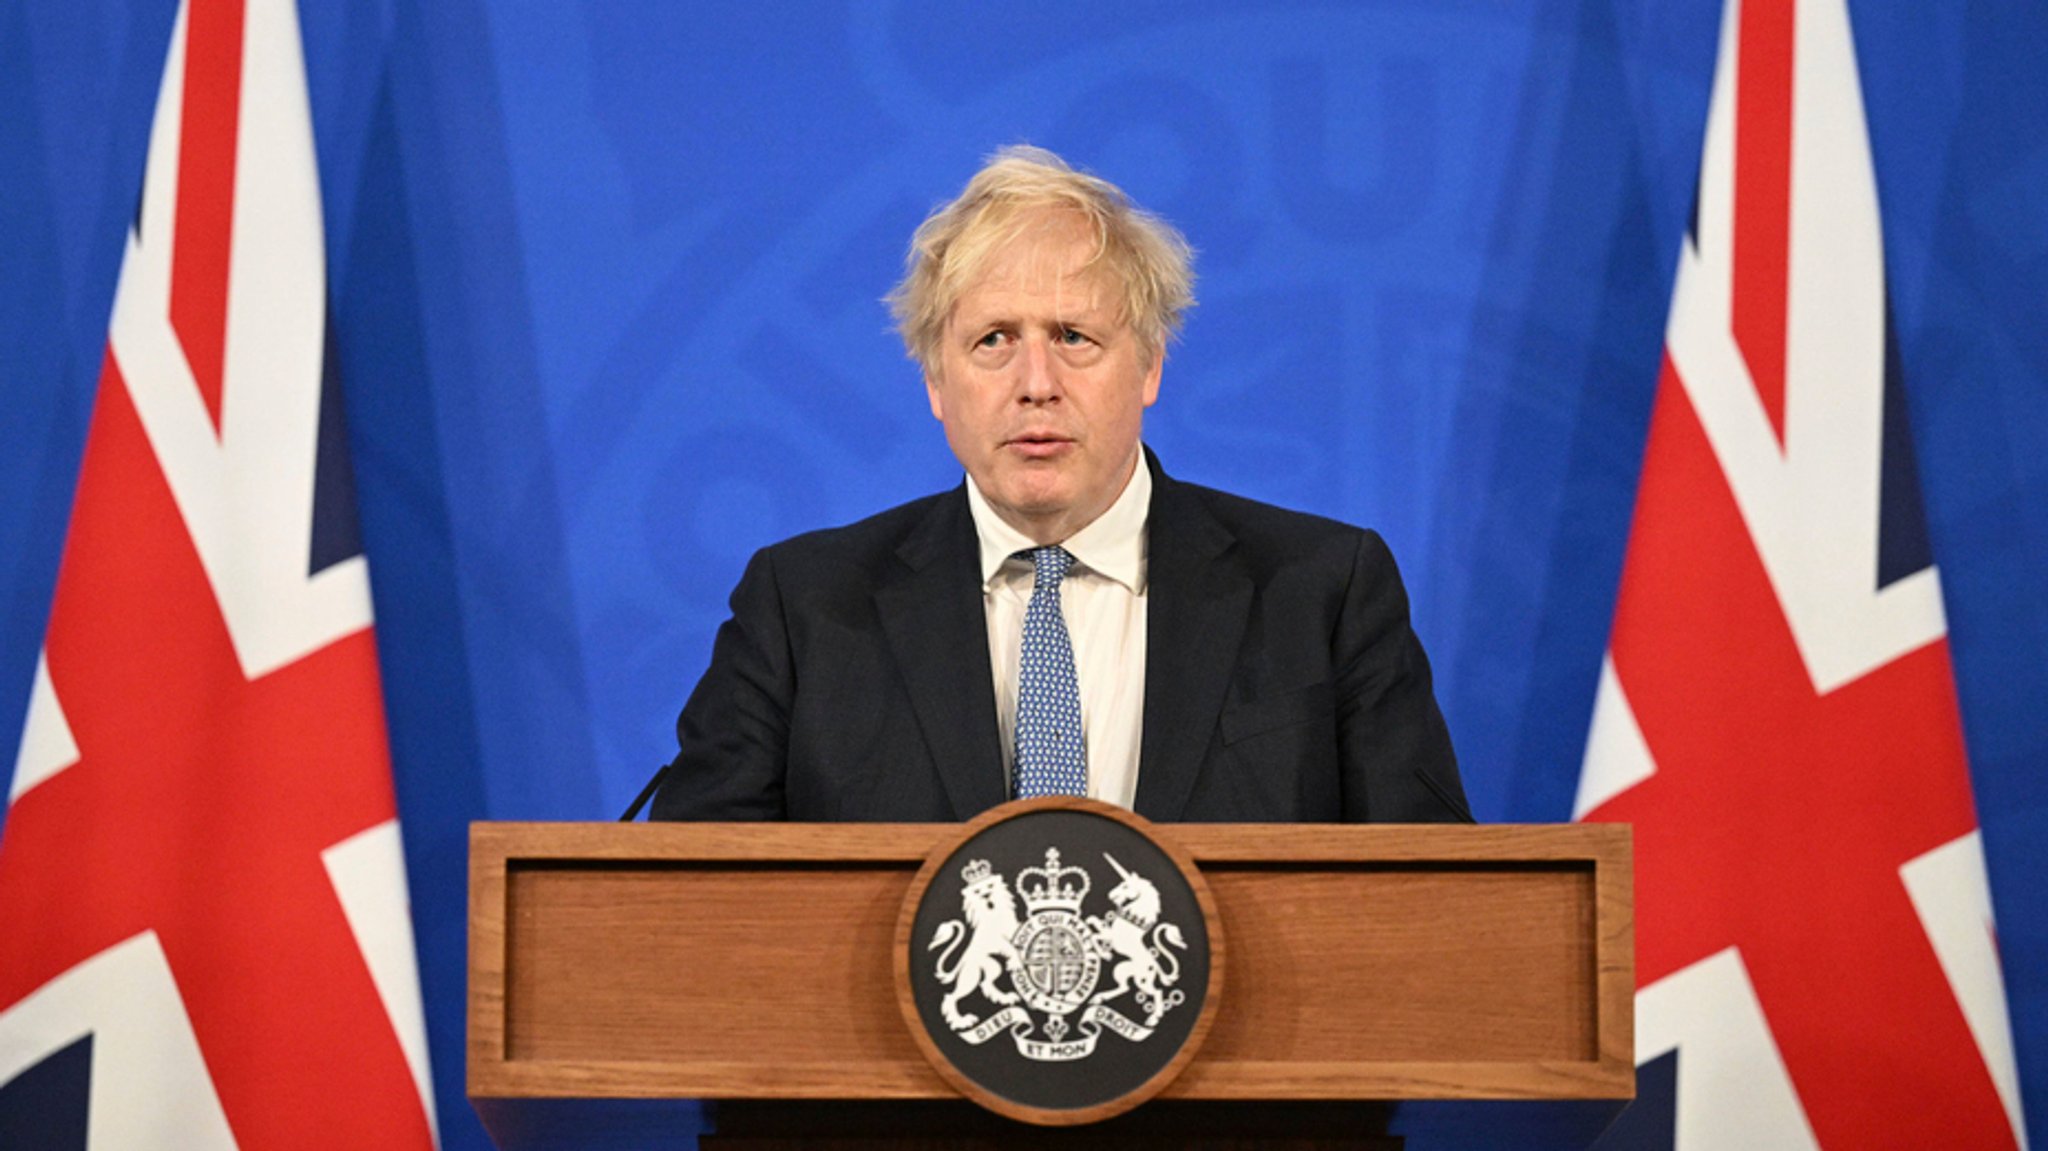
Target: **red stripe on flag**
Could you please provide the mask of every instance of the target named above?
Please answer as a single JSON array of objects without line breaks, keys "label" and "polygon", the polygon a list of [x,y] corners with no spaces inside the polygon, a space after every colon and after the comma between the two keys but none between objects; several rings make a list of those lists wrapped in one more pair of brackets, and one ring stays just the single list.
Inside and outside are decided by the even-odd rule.
[{"label": "red stripe on flag", "polygon": [[31,925],[0,946],[0,1010],[116,942],[150,929],[157,931],[228,1122],[242,1148],[428,1148],[432,1138],[409,1068],[321,858],[321,851],[395,814],[372,631],[364,628],[253,682],[243,676],[213,594],[112,355],[108,354],[47,633],[49,674],[79,747],[80,760],[23,795],[11,811],[0,846],[0,924]]},{"label": "red stripe on flag", "polygon": [[1816,693],[1744,521],[1675,368],[1667,357],[1661,377],[1610,652],[1658,772],[1588,816],[1635,823],[1639,983],[1645,986],[1733,945],[1739,948],[1771,1030],[1814,1131],[1824,1148],[2012,1148],[2014,1140],[1992,1080],[1900,878],[1901,865],[1976,828],[1946,641],[1932,642],[1822,696]]},{"label": "red stripe on flag", "polygon": [[1781,444],[1784,439],[1785,380],[1794,78],[1794,5],[1788,0],[1749,0],[1740,6],[1735,113],[1732,330],[1760,399]]},{"label": "red stripe on flag", "polygon": [[203,400],[218,432],[221,417],[224,355],[242,63],[244,17],[243,0],[192,0],[189,8],[178,168],[176,243],[171,272],[170,317]]}]

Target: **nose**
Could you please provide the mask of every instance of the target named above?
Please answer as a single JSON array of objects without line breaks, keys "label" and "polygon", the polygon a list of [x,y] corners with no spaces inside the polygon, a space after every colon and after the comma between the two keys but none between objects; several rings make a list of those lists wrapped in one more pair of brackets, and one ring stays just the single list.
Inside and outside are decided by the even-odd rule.
[{"label": "nose", "polygon": [[1028,403],[1044,403],[1058,400],[1063,390],[1059,374],[1059,363],[1047,339],[1028,339],[1023,342],[1019,365],[1021,377],[1018,383],[1019,400]]}]

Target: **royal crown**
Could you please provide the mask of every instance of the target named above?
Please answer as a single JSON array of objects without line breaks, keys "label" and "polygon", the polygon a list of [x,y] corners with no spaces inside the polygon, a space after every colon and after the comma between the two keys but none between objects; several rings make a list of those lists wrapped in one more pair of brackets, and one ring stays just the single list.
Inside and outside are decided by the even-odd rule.
[{"label": "royal crown", "polygon": [[963,866],[961,870],[961,875],[965,885],[971,886],[987,879],[991,873],[991,866],[987,860],[975,859]]},{"label": "royal crown", "polygon": [[1018,872],[1016,887],[1031,912],[1049,909],[1078,911],[1092,884],[1086,872],[1080,868],[1060,866],[1060,854],[1057,848],[1046,849],[1046,863],[1044,868],[1024,868]]}]

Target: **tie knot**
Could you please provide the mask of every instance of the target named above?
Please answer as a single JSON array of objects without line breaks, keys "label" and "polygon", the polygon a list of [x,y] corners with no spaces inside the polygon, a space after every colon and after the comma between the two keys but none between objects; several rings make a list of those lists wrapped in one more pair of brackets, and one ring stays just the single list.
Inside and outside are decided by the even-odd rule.
[{"label": "tie knot", "polygon": [[1034,566],[1034,589],[1056,589],[1074,562],[1074,557],[1056,544],[1037,548],[1029,552]]}]

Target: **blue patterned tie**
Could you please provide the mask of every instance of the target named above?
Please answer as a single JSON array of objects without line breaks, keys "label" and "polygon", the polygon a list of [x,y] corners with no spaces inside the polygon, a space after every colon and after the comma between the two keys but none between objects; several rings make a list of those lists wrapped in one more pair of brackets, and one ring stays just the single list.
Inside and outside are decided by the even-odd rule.
[{"label": "blue patterned tie", "polygon": [[1075,560],[1062,548],[1048,545],[1029,552],[1034,565],[1034,588],[1024,618],[1015,732],[1015,797],[1021,799],[1050,795],[1086,795],[1086,758],[1075,664],[1070,638],[1061,610],[1060,583]]}]

